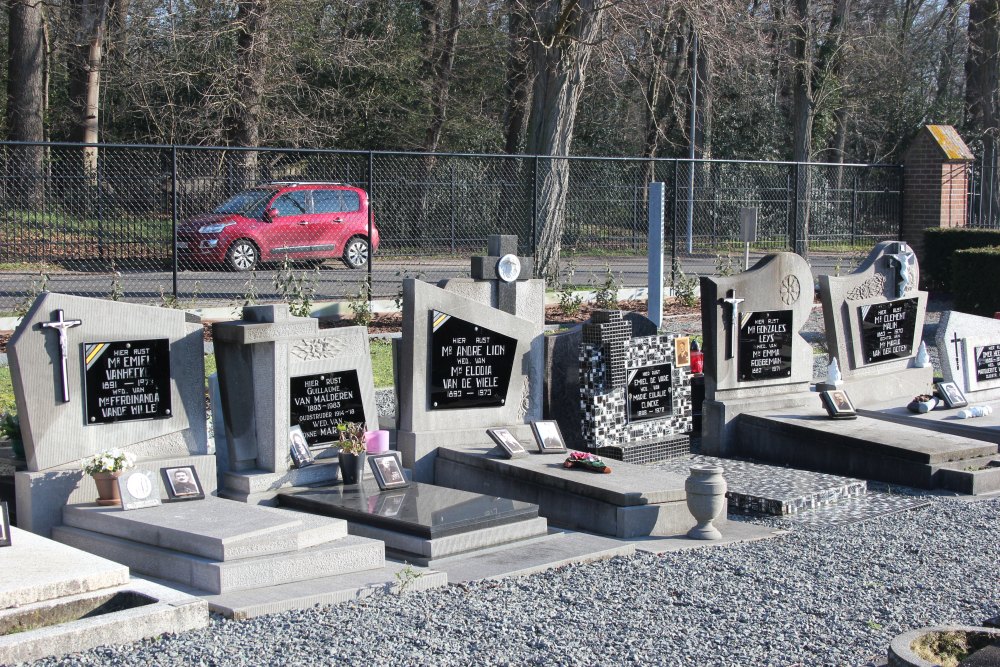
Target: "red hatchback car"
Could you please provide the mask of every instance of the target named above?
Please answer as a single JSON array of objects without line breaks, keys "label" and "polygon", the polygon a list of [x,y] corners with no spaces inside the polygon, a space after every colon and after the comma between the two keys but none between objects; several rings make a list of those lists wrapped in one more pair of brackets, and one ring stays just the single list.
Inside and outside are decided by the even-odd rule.
[{"label": "red hatchback car", "polygon": [[363,268],[379,245],[379,233],[372,222],[372,239],[368,238],[369,199],[364,189],[331,182],[276,182],[258,186],[235,195],[208,214],[196,216],[177,228],[178,261],[188,265],[223,264],[236,271],[251,271],[262,262],[289,261],[320,263],[326,259],[341,258],[349,268]]}]

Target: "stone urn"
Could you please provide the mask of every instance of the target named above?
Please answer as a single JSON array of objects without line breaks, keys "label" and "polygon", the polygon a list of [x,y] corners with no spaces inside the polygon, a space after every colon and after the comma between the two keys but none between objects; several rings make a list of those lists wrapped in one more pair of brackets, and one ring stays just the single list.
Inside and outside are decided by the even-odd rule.
[{"label": "stone urn", "polygon": [[714,540],[721,539],[722,535],[711,523],[725,508],[727,485],[722,475],[723,469],[719,466],[708,464],[700,464],[690,467],[690,474],[685,483],[688,509],[697,521],[697,525],[687,532],[687,536],[693,539]]},{"label": "stone urn", "polygon": [[118,471],[116,472],[101,472],[92,474],[98,493],[97,504],[105,506],[121,505],[121,500],[117,481],[124,471]]}]

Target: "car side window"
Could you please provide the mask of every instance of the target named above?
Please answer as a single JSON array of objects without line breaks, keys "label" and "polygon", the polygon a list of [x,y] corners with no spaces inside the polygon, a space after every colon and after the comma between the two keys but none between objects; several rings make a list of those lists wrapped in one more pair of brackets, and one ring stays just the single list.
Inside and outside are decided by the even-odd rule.
[{"label": "car side window", "polygon": [[300,215],[307,212],[306,192],[301,190],[284,193],[272,202],[272,208],[277,209],[279,216]]},{"label": "car side window", "polygon": [[317,190],[313,192],[313,199],[316,213],[327,213],[350,212],[359,210],[360,206],[359,198],[356,192],[344,190]]}]

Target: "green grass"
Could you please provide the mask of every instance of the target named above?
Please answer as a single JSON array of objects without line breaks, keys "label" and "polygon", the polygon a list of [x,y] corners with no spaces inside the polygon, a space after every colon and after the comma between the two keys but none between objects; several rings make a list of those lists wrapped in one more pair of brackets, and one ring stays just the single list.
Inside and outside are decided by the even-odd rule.
[{"label": "green grass", "polygon": [[[391,347],[391,341],[374,338],[371,342],[371,355],[375,387],[380,388],[393,386],[393,377]],[[0,370],[0,412],[16,411],[10,368],[4,365]],[[217,371],[216,356],[208,353],[205,357],[205,374],[206,378]]]}]

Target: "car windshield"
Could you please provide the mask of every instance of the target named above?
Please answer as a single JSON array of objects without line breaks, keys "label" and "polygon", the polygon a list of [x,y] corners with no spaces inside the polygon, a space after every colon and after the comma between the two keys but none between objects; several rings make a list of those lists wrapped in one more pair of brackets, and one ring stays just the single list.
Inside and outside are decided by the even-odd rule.
[{"label": "car windshield", "polygon": [[250,218],[263,219],[264,211],[267,204],[274,191],[266,189],[252,189],[237,194],[215,208],[212,213],[221,214],[238,214]]}]

